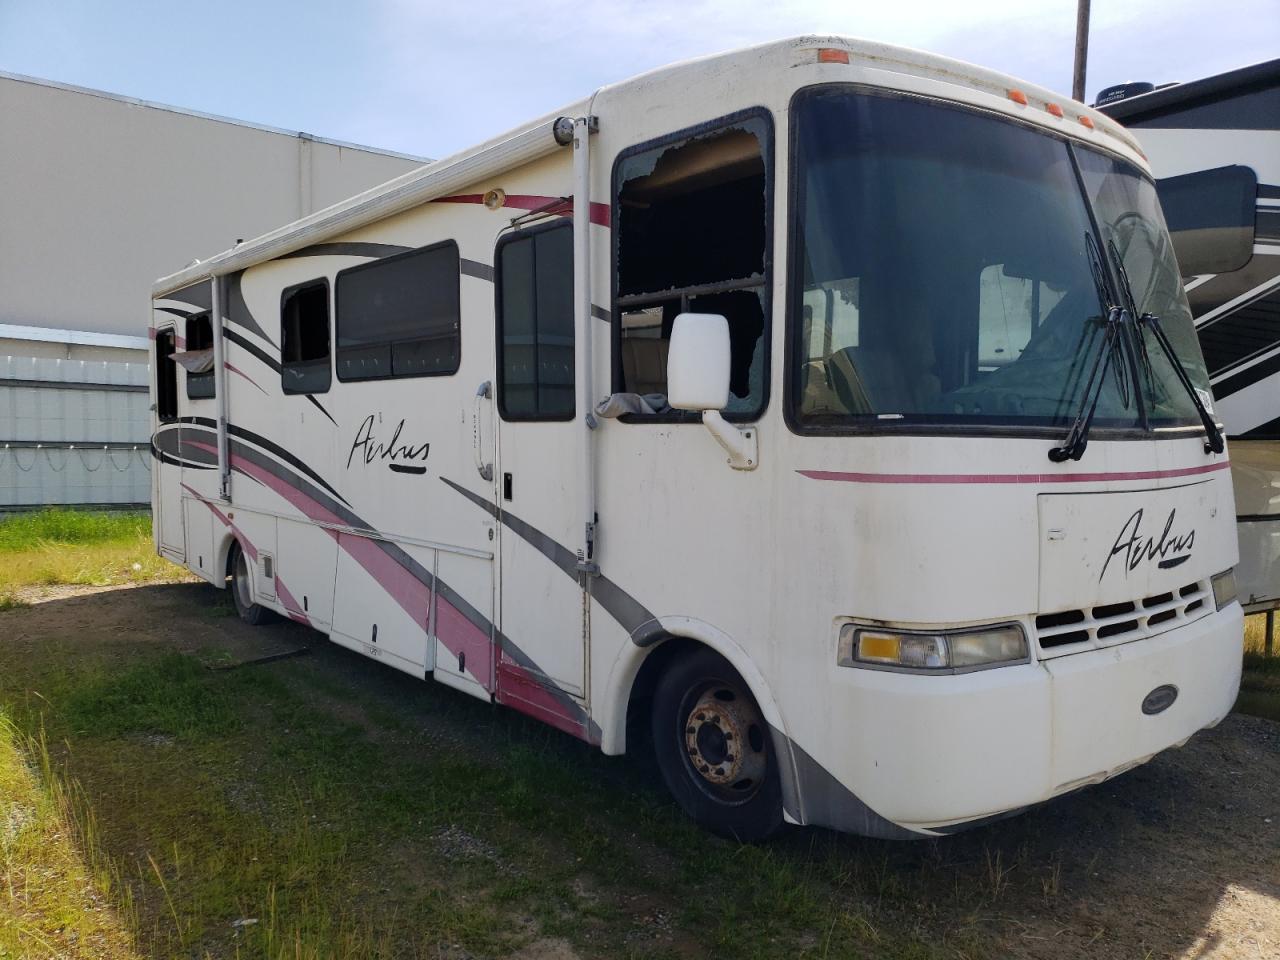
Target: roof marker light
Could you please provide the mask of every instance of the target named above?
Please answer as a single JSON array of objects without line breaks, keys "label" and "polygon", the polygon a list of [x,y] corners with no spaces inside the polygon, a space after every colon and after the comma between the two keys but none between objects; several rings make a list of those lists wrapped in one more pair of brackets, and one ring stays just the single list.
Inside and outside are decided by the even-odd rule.
[{"label": "roof marker light", "polygon": [[1007,95],[1010,100],[1021,105],[1027,105],[1028,101],[1026,94],[1020,90],[1016,89],[1011,89],[1007,91]]},{"label": "roof marker light", "polygon": [[1082,125],[1090,129],[1094,129],[1094,123],[1089,117],[1085,116],[1079,116],[1079,121]]},{"label": "roof marker light", "polygon": [[1063,118],[1063,111],[1061,107],[1054,103],[1047,103],[1045,108],[1048,113],[1058,118]]},{"label": "roof marker light", "polygon": [[845,50],[833,48],[820,48],[817,52],[817,59],[819,63],[836,63],[849,64],[849,53]]}]

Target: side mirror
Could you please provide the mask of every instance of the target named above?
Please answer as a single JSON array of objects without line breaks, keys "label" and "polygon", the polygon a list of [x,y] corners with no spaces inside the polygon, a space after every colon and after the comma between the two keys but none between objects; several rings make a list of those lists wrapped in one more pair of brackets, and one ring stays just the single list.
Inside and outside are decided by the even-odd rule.
[{"label": "side mirror", "polygon": [[738,427],[722,418],[721,411],[728,405],[731,361],[731,345],[727,319],[721,314],[682,313],[675,318],[669,345],[667,367],[667,399],[671,407],[682,410],[701,411],[704,425],[728,455],[728,463],[734,470],[753,471],[759,463],[757,430],[756,426]]},{"label": "side mirror", "polygon": [[1211,169],[1159,180],[1157,190],[1183,277],[1231,272],[1243,268],[1252,258],[1255,239],[1256,217],[1257,176],[1251,168],[1238,165]]},{"label": "side mirror", "polygon": [[667,372],[667,399],[671,407],[681,410],[702,411],[721,411],[728,404],[731,350],[728,323],[724,316],[716,314],[682,313],[675,318],[668,351]]}]

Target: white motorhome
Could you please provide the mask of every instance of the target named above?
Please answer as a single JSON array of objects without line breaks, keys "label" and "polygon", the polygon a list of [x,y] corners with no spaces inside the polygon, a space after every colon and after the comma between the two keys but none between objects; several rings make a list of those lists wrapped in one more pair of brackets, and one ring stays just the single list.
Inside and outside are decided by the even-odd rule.
[{"label": "white motorhome", "polygon": [[1150,161],[1184,275],[1189,299],[1220,414],[1232,441],[1232,473],[1239,525],[1240,563],[1235,576],[1246,613],[1280,609],[1280,58],[1192,82],[1154,89],[1147,83],[1125,97],[1134,84],[1114,88],[1119,96],[1099,108],[1133,129]]},{"label": "white motorhome", "polygon": [[[1228,459],[1211,413],[1206,372],[1146,164],[1129,134],[1102,114],[988,70],[922,53],[839,37],[803,37],[685,63],[602,89],[572,106],[157,281],[155,288],[155,526],[158,551],[232,593],[246,621],[283,613],[394,667],[529,714],[617,755],[647,722],[665,781],[685,810],[712,830],[749,839],[788,821],[888,837],[939,836],[1110,777],[1220,721],[1234,704],[1241,665],[1242,614],[1231,579],[1237,557]],[[1133,290],[1162,321],[1136,320]]]}]

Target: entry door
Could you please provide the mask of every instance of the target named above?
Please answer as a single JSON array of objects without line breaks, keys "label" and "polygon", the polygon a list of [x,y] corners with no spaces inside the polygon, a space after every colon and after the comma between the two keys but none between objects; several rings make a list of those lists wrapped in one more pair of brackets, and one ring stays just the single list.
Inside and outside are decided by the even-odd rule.
[{"label": "entry door", "polygon": [[525,658],[523,670],[578,697],[585,692],[585,647],[589,632],[581,580],[574,568],[574,553],[583,538],[580,455],[584,426],[576,414],[572,226],[567,222],[558,222],[504,236],[496,251],[497,367],[495,381],[499,430],[498,505],[501,513],[500,576],[500,629]]}]

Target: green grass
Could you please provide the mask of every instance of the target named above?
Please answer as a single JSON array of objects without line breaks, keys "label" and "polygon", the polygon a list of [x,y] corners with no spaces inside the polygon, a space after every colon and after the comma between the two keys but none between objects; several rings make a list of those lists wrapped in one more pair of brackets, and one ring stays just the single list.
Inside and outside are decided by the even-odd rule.
[{"label": "green grass", "polygon": [[151,518],[146,512],[110,512],[53,508],[34,512],[0,516],[0,612],[24,604],[16,592],[26,587],[66,584],[101,586],[187,577],[184,571],[156,555],[152,541]]},{"label": "green grass", "polygon": [[[51,649],[40,667],[8,678],[1,689],[27,730],[47,727],[56,777],[88,785],[82,796],[114,889],[126,891],[138,947],[145,955],[319,960],[435,957],[442,953],[501,958],[545,936],[569,939],[584,957],[655,958],[674,952],[650,947],[654,911],[686,941],[679,954],[764,960],[864,954],[895,958],[980,957],[970,935],[911,915],[918,888],[849,863],[847,841],[825,835],[804,840],[814,847],[804,858],[771,846],[746,847],[715,839],[689,824],[651,783],[652,770],[624,765],[529,720],[438,690],[404,699],[407,680],[378,675],[394,695],[369,699],[307,661],[228,671],[207,670],[204,654],[143,654],[126,663],[68,658]],[[419,747],[423,728],[484,741],[484,751],[446,740]],[[989,904],[986,892],[963,887],[969,910]],[[398,704],[400,722],[387,727],[373,719]]]},{"label": "green grass", "polygon": [[104,903],[113,891],[109,879],[96,871],[81,849],[94,838],[88,823],[77,821],[70,795],[50,772],[47,744],[43,739],[25,736],[0,712],[0,957],[58,960],[88,955],[103,960],[135,960],[132,940],[120,915]]},{"label": "green grass", "polygon": [[73,545],[131,542],[151,539],[151,523],[149,514],[142,512],[115,512],[50,508],[32,512],[11,514],[0,518],[0,553],[11,553],[29,550],[48,544]]},{"label": "green grass", "polygon": [[1258,614],[1246,618],[1244,665],[1241,682],[1241,690],[1236,706],[1237,711],[1273,720],[1280,721],[1280,626],[1278,626],[1274,649],[1269,657],[1265,654],[1265,614]]},{"label": "green grass", "polygon": [[172,652],[121,670],[90,675],[80,680],[64,700],[65,718],[75,733],[108,736],[141,733],[180,737],[210,736],[232,732],[240,727],[242,719],[224,689],[206,682],[206,669],[199,660]]}]

